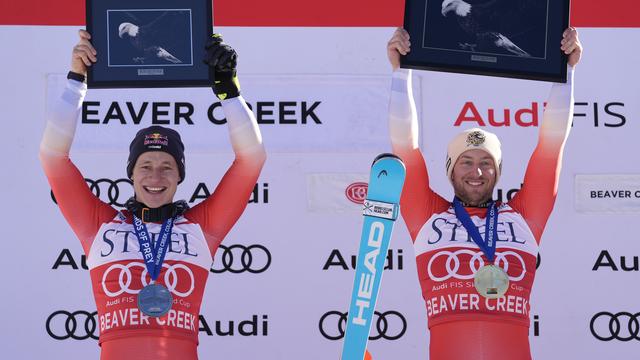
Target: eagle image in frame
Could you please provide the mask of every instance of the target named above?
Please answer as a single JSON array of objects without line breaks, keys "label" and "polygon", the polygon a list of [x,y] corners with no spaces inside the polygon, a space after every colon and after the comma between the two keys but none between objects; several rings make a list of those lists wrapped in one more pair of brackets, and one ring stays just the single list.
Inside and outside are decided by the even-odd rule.
[{"label": "eagle image in frame", "polygon": [[211,0],[87,0],[87,30],[92,34],[92,42],[98,53],[98,61],[88,69],[88,88],[187,87],[211,86],[213,77],[209,67],[201,61],[205,44],[212,34]]},{"label": "eagle image in frame", "polygon": [[410,53],[401,59],[401,67],[408,68],[549,81],[566,82],[566,56],[559,50],[563,31],[568,27],[569,17],[569,0],[406,0],[404,26],[410,35],[412,47]]},{"label": "eagle image in frame", "polygon": [[138,67],[142,65],[155,66],[193,66],[193,55],[191,27],[191,9],[140,9],[136,10],[107,10],[107,22],[108,30],[107,35],[108,67],[129,66]]}]

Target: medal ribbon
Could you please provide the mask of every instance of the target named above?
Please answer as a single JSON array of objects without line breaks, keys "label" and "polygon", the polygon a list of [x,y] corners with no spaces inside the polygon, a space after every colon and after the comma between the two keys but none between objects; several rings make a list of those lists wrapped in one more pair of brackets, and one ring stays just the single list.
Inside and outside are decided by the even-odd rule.
[{"label": "medal ribbon", "polygon": [[495,257],[497,234],[497,222],[498,214],[497,207],[494,201],[491,201],[487,209],[485,229],[485,238],[483,239],[478,229],[473,222],[460,200],[454,196],[453,205],[456,216],[460,221],[475,243],[476,243],[486,256],[489,262],[493,263]]},{"label": "medal ribbon", "polygon": [[140,245],[140,251],[143,256],[147,270],[153,282],[158,278],[168,247],[169,239],[174,221],[174,218],[169,218],[163,222],[155,248],[151,242],[151,237],[144,222],[141,219],[134,215],[134,229]]}]

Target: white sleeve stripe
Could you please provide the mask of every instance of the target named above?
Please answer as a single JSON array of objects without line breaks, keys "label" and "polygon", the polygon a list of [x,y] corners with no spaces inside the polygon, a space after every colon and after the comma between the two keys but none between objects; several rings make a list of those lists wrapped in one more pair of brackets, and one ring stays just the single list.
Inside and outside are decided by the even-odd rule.
[{"label": "white sleeve stripe", "polygon": [[222,101],[223,110],[227,119],[227,124],[230,138],[235,154],[241,154],[262,152],[263,150],[261,134],[255,117],[242,97],[239,96],[234,98]]},{"label": "white sleeve stripe", "polygon": [[62,95],[52,94],[53,98],[49,99],[50,103],[47,110],[46,119],[47,123],[40,146],[42,150],[52,154],[68,155],[75,133],[77,122],[78,114],[87,89],[85,84],[74,80],[68,80],[66,87]]}]

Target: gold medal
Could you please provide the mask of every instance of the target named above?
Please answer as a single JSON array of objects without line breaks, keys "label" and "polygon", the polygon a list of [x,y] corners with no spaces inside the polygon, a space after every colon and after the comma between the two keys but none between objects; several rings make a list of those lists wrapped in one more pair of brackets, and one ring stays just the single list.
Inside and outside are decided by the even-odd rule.
[{"label": "gold medal", "polygon": [[502,268],[494,265],[485,265],[476,272],[474,276],[474,285],[478,293],[482,296],[491,299],[502,298],[508,289],[509,284],[509,280],[508,276]]}]

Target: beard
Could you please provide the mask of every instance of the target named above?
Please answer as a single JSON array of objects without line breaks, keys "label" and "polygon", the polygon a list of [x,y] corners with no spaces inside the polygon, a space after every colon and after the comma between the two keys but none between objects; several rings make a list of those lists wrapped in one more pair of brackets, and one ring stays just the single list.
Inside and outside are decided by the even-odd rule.
[{"label": "beard", "polygon": [[455,195],[467,206],[478,206],[484,204],[492,199],[493,189],[495,184],[488,183],[483,186],[476,189],[471,189],[469,185],[465,185],[463,181],[454,179],[454,181],[452,181]]}]

